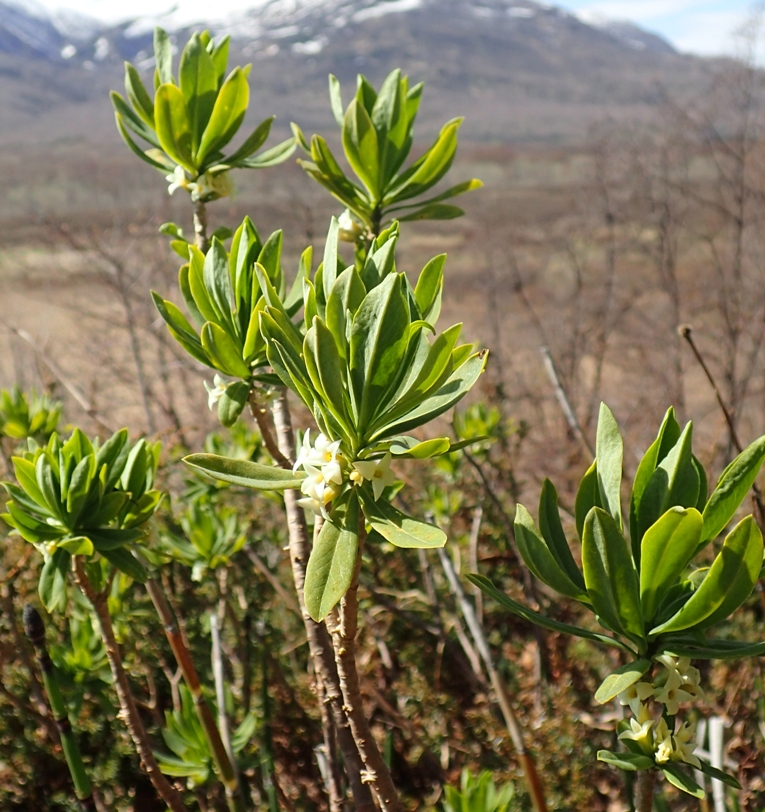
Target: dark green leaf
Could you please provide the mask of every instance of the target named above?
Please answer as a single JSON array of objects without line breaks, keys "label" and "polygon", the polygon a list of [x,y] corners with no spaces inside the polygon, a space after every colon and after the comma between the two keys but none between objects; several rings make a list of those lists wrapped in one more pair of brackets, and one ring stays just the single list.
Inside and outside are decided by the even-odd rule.
[{"label": "dark green leaf", "polygon": [[704,798],[705,792],[687,772],[675,764],[669,763],[665,763],[661,768],[664,775],[667,780],[676,787],[686,793],[698,798]]},{"label": "dark green leaf", "polygon": [[651,769],[656,766],[653,759],[648,756],[635,753],[625,752],[615,753],[605,750],[599,750],[596,758],[600,761],[622,770],[631,772]]},{"label": "dark green leaf", "polygon": [[574,559],[562,526],[558,506],[558,495],[554,485],[549,479],[545,478],[540,496],[539,513],[539,524],[541,533],[550,551],[571,582],[583,592],[585,588],[583,576]]},{"label": "dark green leaf", "polygon": [[370,495],[362,491],[361,495],[364,514],[372,527],[376,531],[394,546],[402,548],[436,548],[445,546],[447,538],[445,533],[435,525],[423,522],[408,516],[399,511],[383,498],[375,502]]}]

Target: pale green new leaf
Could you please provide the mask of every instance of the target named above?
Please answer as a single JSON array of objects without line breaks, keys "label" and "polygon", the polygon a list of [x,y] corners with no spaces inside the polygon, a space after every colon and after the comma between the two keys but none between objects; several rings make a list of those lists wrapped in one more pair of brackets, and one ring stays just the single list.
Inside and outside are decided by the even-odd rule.
[{"label": "pale green new leaf", "polygon": [[264,465],[250,461],[226,458],[218,455],[197,453],[184,457],[183,462],[189,466],[199,470],[211,477],[232,484],[262,490],[276,490],[299,489],[305,476],[288,470]]},{"label": "pale green new leaf", "polygon": [[594,696],[595,700],[601,704],[607,703],[628,688],[639,681],[651,668],[651,661],[647,659],[639,659],[620,667],[606,677],[597,690]]}]

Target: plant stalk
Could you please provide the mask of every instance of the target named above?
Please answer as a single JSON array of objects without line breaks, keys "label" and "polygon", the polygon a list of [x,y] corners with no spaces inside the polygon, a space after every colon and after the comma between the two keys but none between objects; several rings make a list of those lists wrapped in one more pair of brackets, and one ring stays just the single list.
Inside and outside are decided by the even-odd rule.
[{"label": "plant stalk", "polygon": [[200,682],[188,649],[178,627],[174,614],[161,585],[154,579],[148,579],[145,586],[163,625],[167,639],[186,684],[193,698],[197,714],[211,749],[215,765],[225,789],[228,805],[231,812],[242,812],[246,809],[240,790],[235,768],[227,752],[211,711],[203,695]]},{"label": "plant stalk", "polygon": [[199,200],[194,203],[193,223],[194,221],[195,243],[196,247],[205,255],[209,247],[209,241],[207,235],[207,220],[206,205],[203,201]]},{"label": "plant stalk", "polygon": [[358,625],[358,588],[364,542],[366,533],[363,516],[359,516],[359,542],[356,562],[350,587],[335,611],[336,621],[332,634],[336,662],[345,708],[352,734],[365,769],[363,780],[371,785],[383,812],[403,812],[404,808],[399,797],[390,773],[373,736],[364,712],[355,655],[355,641]]},{"label": "plant stalk", "polygon": [[[355,812],[377,812],[369,786],[362,781],[363,765],[349,726],[349,722],[344,709],[342,693],[331,640],[325,625],[312,620],[306,609],[304,597],[305,572],[311,548],[310,537],[303,510],[298,503],[299,494],[294,490],[286,490],[284,496],[288,527],[290,560],[301,613],[306,630],[311,657],[317,676],[318,685],[323,694],[319,699],[331,707],[331,718],[334,723],[339,747],[344,761],[353,798]],[[290,467],[295,455],[294,438],[286,389],[282,387],[273,405],[273,413],[279,451],[285,460],[281,467]],[[336,765],[329,764],[329,770],[337,769]],[[330,734],[325,731],[325,742]]]},{"label": "plant stalk", "polygon": [[162,773],[153,754],[151,742],[141,720],[135,700],[132,694],[112,625],[105,595],[97,593],[87,575],[80,556],[73,556],[73,566],[75,579],[80,589],[93,606],[98,618],[106,653],[109,660],[121,709],[121,715],[134,743],[144,769],[161,798],[173,812],[187,812],[180,795]]},{"label": "plant stalk", "polygon": [[23,616],[26,635],[34,647],[54,720],[58,729],[62,747],[79,803],[85,812],[96,812],[96,807],[92,792],[92,785],[83,763],[78,743],[73,731],[66,707],[59,685],[57,673],[46,648],[44,623],[38,611],[29,604],[25,604]]},{"label": "plant stalk", "polygon": [[653,800],[657,774],[655,770],[645,770],[638,772],[636,784],[635,807],[636,812],[652,812],[653,806]]}]

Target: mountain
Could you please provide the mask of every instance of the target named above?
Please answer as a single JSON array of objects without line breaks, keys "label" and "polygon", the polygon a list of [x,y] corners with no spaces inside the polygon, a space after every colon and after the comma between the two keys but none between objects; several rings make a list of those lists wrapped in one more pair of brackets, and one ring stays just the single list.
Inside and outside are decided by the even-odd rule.
[{"label": "mountain", "polygon": [[[276,113],[283,124],[298,115],[306,129],[332,126],[326,91],[327,73],[337,74],[350,94],[356,73],[362,72],[377,83],[394,67],[400,66],[416,81],[426,81],[425,126],[431,129],[456,113],[467,115],[463,135],[476,140],[561,142],[584,137],[589,126],[607,116],[616,119],[647,118],[666,91],[680,97],[703,94],[715,62],[677,53],[666,41],[631,24],[582,19],[556,7],[527,0],[259,0],[250,11],[201,22],[216,35],[231,34],[233,60],[253,63],[251,86],[258,114]],[[150,77],[152,66],[151,38],[154,24],[162,24],[181,44],[192,27],[176,13],[108,25],[74,15],[51,15],[29,0],[0,0],[0,140],[48,140],[59,138],[115,139],[106,89],[122,87],[122,60],[131,60]]]}]

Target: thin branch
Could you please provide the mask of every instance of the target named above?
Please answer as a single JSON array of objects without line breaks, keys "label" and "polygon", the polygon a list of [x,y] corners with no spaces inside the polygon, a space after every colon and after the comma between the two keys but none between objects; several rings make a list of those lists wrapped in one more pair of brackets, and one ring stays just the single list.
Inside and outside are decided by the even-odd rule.
[{"label": "thin branch", "polygon": [[554,388],[556,397],[569,427],[588,456],[594,456],[594,451],[582,429],[569,400],[556,369],[550,350],[547,346],[543,346],[539,348],[542,354],[545,370]]}]

